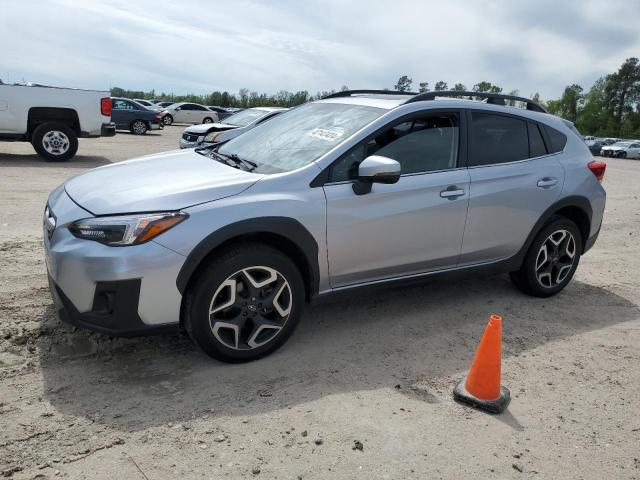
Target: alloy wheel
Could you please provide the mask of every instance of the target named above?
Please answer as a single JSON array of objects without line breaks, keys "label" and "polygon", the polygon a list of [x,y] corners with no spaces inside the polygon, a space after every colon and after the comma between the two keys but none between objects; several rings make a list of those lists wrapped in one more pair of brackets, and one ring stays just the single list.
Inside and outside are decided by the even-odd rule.
[{"label": "alloy wheel", "polygon": [[576,256],[576,243],[572,234],[567,230],[562,229],[554,232],[549,235],[542,244],[538,252],[535,265],[536,271],[536,277],[540,285],[546,288],[552,288],[562,283],[570,272],[574,264]]},{"label": "alloy wheel", "polygon": [[146,125],[141,121],[137,121],[133,123],[132,127],[133,131],[137,134],[141,134],[145,132],[146,130]]},{"label": "alloy wheel", "polygon": [[42,144],[45,150],[49,153],[53,155],[62,155],[66,153],[69,149],[70,143],[69,139],[65,133],[57,130],[51,130],[45,134],[42,138]]},{"label": "alloy wheel", "polygon": [[237,350],[248,350],[260,347],[268,343],[278,335],[288,320],[293,306],[293,297],[289,283],[285,277],[275,269],[264,266],[251,266],[236,272],[228,277],[214,292],[209,308],[209,323],[214,337],[226,347]]}]

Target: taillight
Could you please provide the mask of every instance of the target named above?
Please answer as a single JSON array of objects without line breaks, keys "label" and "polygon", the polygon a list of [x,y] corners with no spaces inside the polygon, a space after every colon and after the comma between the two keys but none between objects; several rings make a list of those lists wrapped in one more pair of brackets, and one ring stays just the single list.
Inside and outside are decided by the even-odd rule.
[{"label": "taillight", "polygon": [[162,115],[160,114],[156,114],[155,117],[156,119],[160,120],[162,117]]},{"label": "taillight", "polygon": [[105,97],[107,98],[101,98],[101,114],[104,116],[111,116],[112,112],[112,101],[110,97]]},{"label": "taillight", "polygon": [[605,162],[599,161],[593,161],[588,164],[588,169],[592,172],[598,181],[602,181],[604,177],[607,165]]}]

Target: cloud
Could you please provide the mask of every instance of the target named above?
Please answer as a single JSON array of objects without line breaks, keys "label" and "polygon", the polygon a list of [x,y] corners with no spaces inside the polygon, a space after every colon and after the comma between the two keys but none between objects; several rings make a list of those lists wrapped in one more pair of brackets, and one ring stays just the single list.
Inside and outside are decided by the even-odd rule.
[{"label": "cloud", "polygon": [[0,26],[4,43],[0,56],[0,78],[88,88],[107,88],[111,86],[179,93],[208,93],[214,90],[236,91],[242,87],[261,92],[274,92],[281,89],[318,91],[337,88],[345,84],[353,88],[391,88],[400,74],[412,77],[416,86],[420,81],[474,84],[483,79],[501,85],[507,90],[518,89],[525,96],[537,91],[545,98],[558,97],[566,84],[577,82],[588,88],[597,77],[615,70],[625,58],[640,51],[640,30],[634,27],[640,19],[640,2],[609,1],[559,2],[555,0],[522,1],[458,2],[395,1],[392,5],[382,0],[328,0],[256,2],[249,1],[215,2],[200,0],[185,2],[102,0],[56,0],[48,2],[4,2]]}]

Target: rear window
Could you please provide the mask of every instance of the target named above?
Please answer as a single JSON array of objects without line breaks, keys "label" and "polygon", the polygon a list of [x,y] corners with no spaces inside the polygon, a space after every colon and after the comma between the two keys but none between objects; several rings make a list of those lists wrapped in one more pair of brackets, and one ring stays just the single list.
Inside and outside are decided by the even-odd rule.
[{"label": "rear window", "polygon": [[529,144],[527,126],[527,122],[510,116],[473,112],[471,133],[472,137],[472,151],[470,157],[470,166],[477,166],[512,162],[529,158]]},{"label": "rear window", "polygon": [[565,147],[567,141],[567,137],[562,133],[555,129],[546,125],[544,127],[546,133],[549,140],[549,147],[550,153],[554,153],[561,152]]}]

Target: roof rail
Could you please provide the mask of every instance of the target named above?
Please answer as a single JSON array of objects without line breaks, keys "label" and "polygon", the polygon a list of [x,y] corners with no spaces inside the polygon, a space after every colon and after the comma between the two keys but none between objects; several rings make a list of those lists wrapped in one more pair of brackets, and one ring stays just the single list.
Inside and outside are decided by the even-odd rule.
[{"label": "roof rail", "polygon": [[418,94],[407,100],[404,104],[415,102],[433,100],[437,97],[467,97],[486,98],[487,102],[486,103],[505,106],[505,100],[519,101],[526,104],[526,109],[528,110],[547,113],[545,109],[537,103],[529,99],[523,97],[493,93],[483,92],[455,91],[436,91]]},{"label": "roof rail", "polygon": [[419,95],[415,92],[407,92],[391,90],[369,90],[365,89],[363,90],[346,90],[338,92],[333,93],[326,96],[322,97],[322,99],[334,98],[343,97],[347,97],[352,95],[363,94],[370,94],[393,95]]}]

